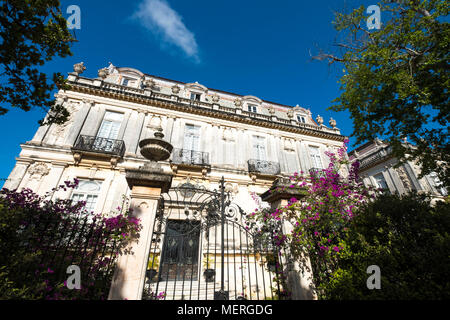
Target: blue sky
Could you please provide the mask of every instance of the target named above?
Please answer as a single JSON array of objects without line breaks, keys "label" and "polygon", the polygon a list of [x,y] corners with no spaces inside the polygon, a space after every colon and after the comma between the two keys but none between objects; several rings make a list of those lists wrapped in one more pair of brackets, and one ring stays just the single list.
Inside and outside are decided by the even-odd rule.
[{"label": "blue sky", "polygon": [[[71,5],[78,5],[81,10],[81,29],[75,31],[78,42],[72,46],[73,57],[52,60],[42,68],[47,73],[60,72],[65,75],[72,70],[73,64],[83,61],[87,68],[83,76],[96,77],[98,69],[107,66],[109,62],[121,67],[132,67],[147,73],[185,82],[198,82],[208,87],[245,95],[254,95],[263,99],[283,104],[311,108],[314,118],[319,114],[327,121],[333,116],[343,135],[350,135],[354,129],[348,113],[337,113],[326,110],[340,93],[338,81],[341,75],[341,68],[329,67],[326,62],[311,61],[310,52],[317,52],[318,48],[330,49],[336,34],[332,26],[333,12],[377,3],[374,1],[341,0],[319,1],[305,1],[283,0],[273,1],[233,0],[221,1],[193,0],[189,1],[171,0],[66,0],[62,0],[63,13]],[[38,127],[37,121],[45,115],[39,110],[27,112],[14,110],[0,117],[0,127],[3,133],[2,151],[0,155],[0,178],[7,178],[15,163],[15,158],[20,154],[20,144],[31,140]],[[351,147],[355,140],[350,139]]]}]

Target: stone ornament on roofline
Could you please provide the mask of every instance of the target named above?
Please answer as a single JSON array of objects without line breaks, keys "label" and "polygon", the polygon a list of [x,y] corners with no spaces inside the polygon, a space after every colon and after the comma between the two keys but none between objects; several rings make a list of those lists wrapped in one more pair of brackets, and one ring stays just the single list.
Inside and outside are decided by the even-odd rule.
[{"label": "stone ornament on roofline", "polygon": [[78,75],[82,74],[86,69],[85,65],[84,67],[84,62],[79,62],[81,63],[78,63],[74,65],[73,66],[74,72]]},{"label": "stone ornament on roofline", "polygon": [[172,93],[176,95],[180,92],[181,88],[177,85],[175,85],[171,87]]},{"label": "stone ornament on roofline", "polygon": [[212,97],[212,101],[215,103],[218,103],[220,100],[220,98],[217,94],[216,92],[215,94],[210,97]]},{"label": "stone ornament on roofline", "polygon": [[332,118],[330,118],[329,123],[332,128],[335,129],[337,124],[336,122],[337,121]]},{"label": "stone ornament on roofline", "polygon": [[323,119],[319,114],[316,119],[317,122],[319,126],[322,126],[323,124]]},{"label": "stone ornament on roofline", "polygon": [[106,68],[99,69],[98,72],[98,76],[102,79],[104,80],[108,75],[109,73],[108,68],[104,67]]}]

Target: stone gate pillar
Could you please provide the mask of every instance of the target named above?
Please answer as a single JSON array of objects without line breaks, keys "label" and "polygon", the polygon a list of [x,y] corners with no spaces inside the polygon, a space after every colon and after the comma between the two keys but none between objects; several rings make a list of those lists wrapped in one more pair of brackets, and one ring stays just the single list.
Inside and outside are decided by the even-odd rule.
[{"label": "stone gate pillar", "polygon": [[[317,299],[310,286],[311,282],[312,273],[305,270],[300,266],[298,261],[293,261],[288,252],[285,252],[285,260],[283,264],[284,270],[287,274],[287,284],[289,292],[291,292],[291,300],[313,300]],[[288,188],[291,184],[290,179],[282,178],[278,178],[272,185],[270,189],[261,195],[262,200],[270,203],[272,210],[286,206],[291,198],[295,198],[300,201],[306,194],[306,190],[302,188]],[[289,221],[284,221],[282,227],[283,234],[290,234],[293,229],[293,225]],[[311,270],[310,259],[307,256],[306,261],[306,267]],[[284,187],[284,189],[280,191],[279,187]]]},{"label": "stone gate pillar", "polygon": [[131,203],[130,205],[133,210],[133,215],[141,220],[142,229],[138,241],[131,243],[127,249],[131,252],[119,257],[116,266],[108,298],[110,300],[141,300],[147,266],[147,260],[151,244],[151,239],[154,221],[159,204],[161,193],[167,192],[171,186],[172,178],[172,174],[163,172],[162,166],[156,162],[168,159],[173,148],[169,143],[163,140],[162,128],[159,131],[155,133],[155,137],[140,141],[139,145],[143,156],[151,161],[138,169],[130,169],[126,170],[126,178],[131,191]]}]

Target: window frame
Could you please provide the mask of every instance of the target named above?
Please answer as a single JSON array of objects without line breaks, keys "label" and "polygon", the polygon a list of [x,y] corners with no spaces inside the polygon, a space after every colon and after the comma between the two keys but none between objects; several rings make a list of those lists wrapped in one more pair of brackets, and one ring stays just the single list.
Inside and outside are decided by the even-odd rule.
[{"label": "window frame", "polygon": [[[320,150],[320,146],[312,145],[308,145],[308,149],[309,157],[311,164],[311,168],[322,169],[324,169],[324,164],[323,160],[321,156]],[[311,151],[313,150],[317,150],[317,152],[316,154]],[[319,161],[320,165],[317,165],[317,158]]]},{"label": "window frame", "polygon": [[298,123],[301,123],[306,124],[306,116],[302,114],[296,114],[296,118]]},{"label": "window frame", "polygon": [[258,113],[258,106],[253,104],[248,103],[247,106],[247,111],[253,113]]},{"label": "window frame", "polygon": [[[202,93],[194,92],[196,91],[190,91],[190,100],[193,101],[201,101],[202,95]],[[194,96],[195,98],[192,97]]]},{"label": "window frame", "polygon": [[[77,187],[72,191],[70,198],[72,202],[73,205],[74,203],[74,197],[77,196],[82,196],[75,200],[78,202],[80,201],[84,201],[86,202],[86,206],[85,208],[88,214],[92,214],[95,213],[95,210],[98,204],[98,201],[100,197],[102,189],[103,181],[104,180],[98,180],[83,178],[78,178],[79,182]],[[80,184],[85,182],[92,182],[96,183],[98,187],[98,191],[80,190],[79,188]],[[89,206],[89,208],[87,207],[88,203],[88,197],[90,196],[95,197],[93,202],[91,203],[94,203]]]}]

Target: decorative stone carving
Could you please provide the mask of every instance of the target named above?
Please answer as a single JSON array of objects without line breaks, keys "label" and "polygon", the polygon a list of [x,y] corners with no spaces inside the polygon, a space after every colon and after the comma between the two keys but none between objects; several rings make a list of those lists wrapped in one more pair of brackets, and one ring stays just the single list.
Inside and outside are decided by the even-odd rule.
[{"label": "decorative stone carving", "polygon": [[34,163],[29,169],[28,172],[30,175],[30,179],[32,180],[36,180],[40,181],[43,177],[49,174],[50,170],[50,169],[47,164],[46,164],[42,162],[36,162],[38,163]]},{"label": "decorative stone carving", "polygon": [[98,75],[101,79],[105,79],[108,75],[109,74],[108,69],[109,68],[103,68],[98,70]]},{"label": "decorative stone carving", "polygon": [[284,142],[284,149],[288,151],[295,151],[295,146],[292,140],[290,139],[285,139]]},{"label": "decorative stone carving", "polygon": [[316,119],[316,123],[317,122],[319,126],[322,126],[323,122],[324,122],[322,117],[319,115],[318,115]]},{"label": "decorative stone carving", "polygon": [[337,121],[332,118],[330,118],[329,123],[332,128],[335,129],[337,124],[336,122]]},{"label": "decorative stone carving", "polygon": [[144,88],[149,89],[151,89],[155,87],[156,85],[155,81],[152,79],[147,79],[143,81],[143,84]]},{"label": "decorative stone carving", "polygon": [[70,115],[65,123],[58,125],[55,128],[53,134],[59,137],[62,137],[67,130],[72,124],[74,122],[75,114],[77,110],[78,104],[74,102],[70,102],[65,105],[66,108]]},{"label": "decorative stone carving", "polygon": [[68,98],[68,96],[64,94],[55,94],[54,96],[56,99],[55,104],[60,105],[66,102],[67,102]]},{"label": "decorative stone carving", "polygon": [[232,129],[228,128],[224,128],[222,138],[226,141],[231,142],[235,141],[234,135]]},{"label": "decorative stone carving", "polygon": [[82,74],[86,69],[85,65],[84,67],[84,62],[79,62],[81,63],[78,63],[74,65],[73,66],[74,72],[78,75]]},{"label": "decorative stone carving", "polygon": [[153,116],[149,122],[148,126],[147,126],[148,128],[157,129],[161,128],[162,121],[160,116]]},{"label": "decorative stone carving", "polygon": [[218,103],[220,100],[220,98],[216,93],[210,97],[212,97],[212,101],[215,103]]},{"label": "decorative stone carving", "polygon": [[398,174],[401,181],[405,189],[405,190],[409,191],[413,190],[412,189],[411,183],[403,167],[400,167],[396,169],[397,174]]},{"label": "decorative stone carving", "polygon": [[175,85],[171,87],[172,93],[176,95],[180,92],[181,88],[177,85]]},{"label": "decorative stone carving", "polygon": [[287,114],[288,118],[293,118],[294,117],[294,113],[293,110],[288,110]]},{"label": "decorative stone carving", "polygon": [[268,108],[268,110],[269,114],[274,115],[275,113],[275,108],[271,106]]},{"label": "decorative stone carving", "polygon": [[234,101],[235,106],[237,107],[241,107],[242,105],[242,100],[238,98],[237,97]]},{"label": "decorative stone carving", "polygon": [[95,101],[94,100],[84,99],[81,101],[86,105],[90,107],[93,107],[95,103]]},{"label": "decorative stone carving", "polygon": [[225,184],[225,192],[236,194],[239,192],[238,186],[237,184],[233,184],[228,182],[228,183]]}]

